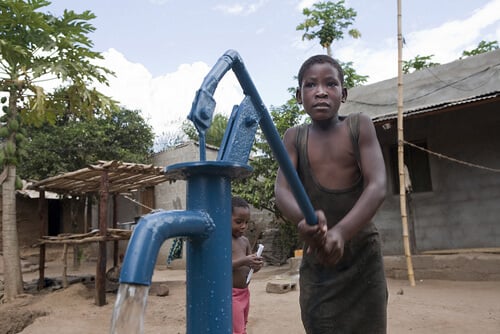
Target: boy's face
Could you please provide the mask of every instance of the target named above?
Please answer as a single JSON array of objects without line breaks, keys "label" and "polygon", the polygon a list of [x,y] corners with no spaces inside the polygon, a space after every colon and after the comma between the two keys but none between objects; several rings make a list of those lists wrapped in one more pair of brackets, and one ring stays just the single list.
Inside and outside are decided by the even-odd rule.
[{"label": "boy's face", "polygon": [[303,80],[301,86],[297,89],[296,98],[299,103],[303,104],[304,109],[311,118],[318,121],[330,119],[337,116],[341,102],[344,102],[347,95],[347,90],[342,87],[339,72],[335,67],[328,63],[316,63],[304,72]]},{"label": "boy's face", "polygon": [[236,238],[241,237],[247,228],[250,217],[250,209],[246,207],[236,207],[233,209],[232,218],[232,236]]}]

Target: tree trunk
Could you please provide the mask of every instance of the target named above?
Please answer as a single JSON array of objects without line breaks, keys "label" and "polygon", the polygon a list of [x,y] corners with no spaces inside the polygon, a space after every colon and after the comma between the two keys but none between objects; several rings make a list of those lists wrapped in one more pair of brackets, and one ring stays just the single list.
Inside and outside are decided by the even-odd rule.
[{"label": "tree trunk", "polygon": [[6,165],[7,176],[2,186],[2,243],[4,262],[4,297],[6,301],[10,301],[23,292],[23,284],[21,272],[20,257],[17,226],[16,215],[16,200],[15,191],[16,167],[12,165]]}]

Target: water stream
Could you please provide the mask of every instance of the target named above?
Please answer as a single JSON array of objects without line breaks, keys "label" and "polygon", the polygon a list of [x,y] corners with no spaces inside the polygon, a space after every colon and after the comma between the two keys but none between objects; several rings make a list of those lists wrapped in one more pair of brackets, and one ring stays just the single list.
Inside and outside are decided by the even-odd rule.
[{"label": "water stream", "polygon": [[147,300],[149,290],[149,286],[130,284],[120,284],[118,291],[113,313],[110,334],[140,334],[144,333],[144,316]]}]

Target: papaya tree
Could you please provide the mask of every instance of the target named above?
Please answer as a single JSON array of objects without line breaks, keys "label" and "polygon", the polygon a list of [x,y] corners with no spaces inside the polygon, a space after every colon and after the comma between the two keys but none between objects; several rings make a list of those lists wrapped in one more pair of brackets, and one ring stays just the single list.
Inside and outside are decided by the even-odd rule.
[{"label": "papaya tree", "polygon": [[[296,31],[303,31],[302,40],[318,40],[320,45],[326,50],[328,55],[332,57],[332,44],[344,38],[344,32],[347,31],[347,34],[354,38],[361,38],[361,33],[356,29],[349,29],[357,15],[356,11],[351,8],[346,8],[344,0],[334,2],[329,1],[314,3],[311,8],[303,8],[303,14],[306,18],[305,21],[296,27]],[[352,62],[346,62],[338,61],[344,71],[345,76],[344,86],[349,89],[367,82],[368,76],[358,74],[354,68]]]},{"label": "papaya tree", "polygon": [[327,55],[332,56],[332,51],[331,47],[334,41],[343,39],[345,29],[352,38],[359,38],[361,35],[357,29],[347,29],[352,25],[357,14],[353,8],[346,8],[344,0],[334,2],[330,1],[314,3],[311,8],[303,8],[303,14],[306,18],[305,21],[297,26],[296,30],[303,31],[302,40],[311,40],[318,39],[322,47],[327,50]]},{"label": "papaya tree", "polygon": [[[1,140],[0,156],[2,195],[2,248],[4,260],[4,299],[8,301],[13,299],[23,291],[20,256],[16,222],[16,207],[15,192],[19,179],[15,173],[23,152],[23,144],[26,139],[25,124],[41,124],[45,121],[55,120],[55,115],[62,113],[91,113],[96,108],[108,110],[116,105],[113,101],[91,87],[92,83],[107,83],[107,75],[112,73],[105,68],[95,65],[94,60],[103,58],[100,53],[92,51],[93,43],[87,35],[95,30],[90,21],[96,17],[89,10],[79,14],[67,9],[60,17],[43,11],[51,2],[43,0],[5,0],[0,2],[0,89],[5,98],[0,130]],[[65,102],[55,99],[54,95],[41,87],[40,82],[48,79],[57,79],[65,88]]]}]

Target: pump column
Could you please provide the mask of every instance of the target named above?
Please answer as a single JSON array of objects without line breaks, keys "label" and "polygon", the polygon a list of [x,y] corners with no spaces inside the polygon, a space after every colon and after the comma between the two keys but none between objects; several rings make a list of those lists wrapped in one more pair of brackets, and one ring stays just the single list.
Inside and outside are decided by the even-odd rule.
[{"label": "pump column", "polygon": [[188,334],[210,333],[214,334],[227,333],[232,333],[232,255],[231,210],[231,179],[245,177],[251,174],[251,167],[224,161],[200,161],[173,165],[166,168],[166,177],[187,180],[187,210],[205,210],[215,223],[215,231],[207,238],[190,238],[187,242],[186,282],[187,286],[186,307],[187,320],[186,329]]}]

